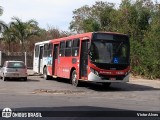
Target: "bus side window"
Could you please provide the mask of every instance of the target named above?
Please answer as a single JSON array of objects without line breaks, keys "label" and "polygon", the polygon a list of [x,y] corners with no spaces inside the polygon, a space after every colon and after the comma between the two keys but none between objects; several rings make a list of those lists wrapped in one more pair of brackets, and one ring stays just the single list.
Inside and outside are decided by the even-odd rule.
[{"label": "bus side window", "polygon": [[74,39],[73,41],[72,50],[72,56],[78,56],[79,54],[79,46],[80,42],[79,37],[78,39]]},{"label": "bus side window", "polygon": [[45,44],[44,45],[44,52],[43,57],[47,57],[48,49],[48,43],[47,43]]},{"label": "bus side window", "polygon": [[72,50],[71,52],[72,44],[72,40],[70,40],[66,41],[65,56],[71,56],[71,54]]},{"label": "bus side window", "polygon": [[51,57],[52,56],[52,52],[53,44],[51,42],[48,46],[48,57]]},{"label": "bus side window", "polygon": [[61,41],[60,43],[59,56],[63,57],[64,55],[65,57],[65,41]]},{"label": "bus side window", "polygon": [[35,57],[38,57],[39,55],[39,45],[36,45],[35,48]]}]

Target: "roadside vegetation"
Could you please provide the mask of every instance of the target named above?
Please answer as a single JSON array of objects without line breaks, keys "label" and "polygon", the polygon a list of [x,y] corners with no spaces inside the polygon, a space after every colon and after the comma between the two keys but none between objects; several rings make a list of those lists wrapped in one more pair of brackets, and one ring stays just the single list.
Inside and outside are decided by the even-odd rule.
[{"label": "roadside vegetation", "polygon": [[149,0],[137,0],[136,2],[129,0],[123,0],[118,8],[113,3],[103,2],[96,2],[94,5],[90,6],[86,5],[73,11],[73,19],[70,24],[70,29],[75,32],[80,33],[92,31],[108,31],[124,33],[129,35],[130,36],[131,48],[131,61],[132,73],[135,75],[139,75],[147,77],[152,79],[155,78],[160,78],[160,23],[160,4],[158,3],[153,3],[153,1]]},{"label": "roadside vegetation", "polygon": [[[29,20],[31,21],[24,22],[18,18],[13,18],[10,24],[5,25],[3,21],[0,21],[1,31],[4,37],[1,42],[0,46],[0,50],[17,51],[22,50],[29,51],[33,51],[34,42],[43,41],[48,39],[52,39],[70,35],[74,32],[75,33],[81,33],[95,31],[105,31],[118,32],[130,35],[131,57],[130,56],[131,61],[132,75],[140,75],[151,79],[160,78],[160,19],[160,4],[151,0],[135,0],[137,1],[129,0],[122,0],[121,4],[118,6],[112,3],[105,2],[99,1],[95,3],[95,4],[91,6],[85,5],[73,11],[73,18],[70,24],[70,28],[71,32],[63,31],[53,27],[51,27],[47,30],[42,29],[38,27],[38,23],[34,20]],[[0,15],[2,15],[3,11],[2,7],[0,7]],[[17,48],[17,46],[18,45],[21,47]],[[12,26],[10,29],[10,25]],[[16,43],[16,47],[15,44],[12,43]]]}]

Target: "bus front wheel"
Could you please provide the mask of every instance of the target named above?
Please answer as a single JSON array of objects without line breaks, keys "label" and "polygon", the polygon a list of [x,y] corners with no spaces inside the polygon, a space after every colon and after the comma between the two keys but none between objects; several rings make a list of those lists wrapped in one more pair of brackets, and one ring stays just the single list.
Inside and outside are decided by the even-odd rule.
[{"label": "bus front wheel", "polygon": [[109,82],[105,83],[102,83],[102,86],[105,88],[107,88],[112,84]]},{"label": "bus front wheel", "polygon": [[79,84],[79,80],[78,82],[76,70],[75,69],[72,73],[71,79],[72,85],[77,87]]},{"label": "bus front wheel", "polygon": [[45,67],[43,72],[43,76],[46,81],[47,79],[48,81],[49,77],[47,73],[47,67]]}]

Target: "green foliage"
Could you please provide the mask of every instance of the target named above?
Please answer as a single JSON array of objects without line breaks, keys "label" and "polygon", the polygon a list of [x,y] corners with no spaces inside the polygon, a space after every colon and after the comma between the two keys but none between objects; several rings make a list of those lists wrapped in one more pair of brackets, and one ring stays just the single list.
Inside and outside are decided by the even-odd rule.
[{"label": "green foliage", "polygon": [[85,19],[83,22],[84,27],[83,27],[85,31],[85,32],[98,31],[99,31],[100,27],[98,23],[93,19],[89,18],[90,19]]},{"label": "green foliage", "polygon": [[22,46],[22,52],[25,52],[26,50],[25,43],[27,40],[29,38],[33,36],[38,36],[40,31],[39,26],[38,28],[38,23],[34,20],[30,20],[26,22],[24,22],[18,18],[17,17],[13,17],[12,20],[13,20],[10,24],[10,29],[13,36],[14,36],[16,40],[20,41],[20,42]]},{"label": "green foliage", "polygon": [[96,4],[91,7],[87,6],[87,5],[75,10],[73,13],[74,14],[73,19],[70,24],[70,28],[72,31],[76,31],[77,33],[81,33],[91,31],[97,31],[110,30],[111,28],[111,24],[113,16],[114,18],[113,13],[115,12],[114,8],[114,4],[98,1],[100,2],[96,2]]},{"label": "green foliage", "polygon": [[70,24],[70,29],[78,33],[86,32],[91,31],[110,31],[123,33],[128,34],[130,35],[131,53],[131,63],[132,73],[136,75],[141,75],[152,79],[156,78],[160,78],[160,23],[160,5],[158,2],[154,3],[150,0],[139,0],[135,1],[129,0],[122,0],[121,4],[120,4],[119,8],[115,8],[115,6],[113,3],[109,3],[100,1],[95,3],[94,5],[90,7],[88,6],[84,6],[74,11],[73,10],[74,17],[73,15],[73,19]]},{"label": "green foliage", "polygon": [[3,33],[2,31],[3,35],[3,39],[2,39],[8,46],[8,50],[10,53],[11,49],[11,43],[13,43],[16,39],[12,31],[13,30],[12,26],[5,24],[3,24]]},{"label": "green foliage", "polygon": [[0,17],[2,15],[3,11],[2,7],[0,5]]},{"label": "green foliage", "polygon": [[[0,32],[2,32],[4,24],[4,22],[0,20]],[[0,17],[3,13],[3,10],[1,6],[0,7]]]}]

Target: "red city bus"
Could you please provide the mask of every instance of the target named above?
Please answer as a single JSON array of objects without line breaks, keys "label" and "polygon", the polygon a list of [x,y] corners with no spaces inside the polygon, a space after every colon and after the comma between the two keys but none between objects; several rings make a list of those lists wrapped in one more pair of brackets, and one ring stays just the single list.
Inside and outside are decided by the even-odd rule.
[{"label": "red city bus", "polygon": [[100,83],[105,86],[109,86],[112,82],[128,82],[129,80],[130,64],[129,58],[130,60],[130,47],[129,38],[127,35],[118,33],[106,32],[88,32],[90,33],[85,33],[71,36],[52,40],[49,41],[50,48],[49,49],[53,52],[49,52],[48,57],[48,61],[47,65],[44,66],[43,70],[43,74],[45,79],[49,79],[50,76],[55,77],[66,78],[71,79],[71,83],[75,86],[79,86],[79,81],[93,82]]}]

